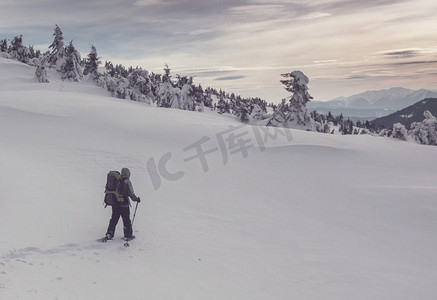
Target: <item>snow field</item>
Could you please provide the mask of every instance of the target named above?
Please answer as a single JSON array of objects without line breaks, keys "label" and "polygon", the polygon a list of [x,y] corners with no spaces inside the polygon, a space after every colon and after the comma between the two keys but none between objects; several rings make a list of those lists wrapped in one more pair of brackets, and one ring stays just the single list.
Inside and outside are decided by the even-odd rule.
[{"label": "snow field", "polygon": [[[54,80],[48,84],[36,83],[32,68],[10,60],[0,59],[0,167],[3,171],[1,177],[0,223],[2,230],[0,242],[0,299],[225,299],[433,299],[437,293],[437,253],[436,148],[370,136],[338,136],[291,130],[291,141],[280,135],[267,141],[263,152],[253,135],[257,127],[243,126],[231,117],[222,117],[213,112],[198,113],[148,107],[144,104],[111,98],[105,91],[89,83],[71,83]],[[129,248],[123,248],[121,219],[117,229],[117,239],[104,245],[94,241],[105,233],[110,215],[110,208],[103,209],[103,192],[107,171],[130,167],[135,193],[142,198],[134,224],[136,238]],[[252,147],[245,152],[233,153],[229,143],[223,149],[217,136],[231,126],[241,126],[234,133],[251,140]],[[157,164],[168,153],[172,154],[163,171],[182,174],[181,178],[169,180],[160,172],[161,185],[156,190],[148,167],[151,159]],[[218,149],[205,155],[208,171],[198,158],[186,160],[196,154],[193,144],[206,137],[203,150]],[[223,150],[228,156],[225,165]]]}]

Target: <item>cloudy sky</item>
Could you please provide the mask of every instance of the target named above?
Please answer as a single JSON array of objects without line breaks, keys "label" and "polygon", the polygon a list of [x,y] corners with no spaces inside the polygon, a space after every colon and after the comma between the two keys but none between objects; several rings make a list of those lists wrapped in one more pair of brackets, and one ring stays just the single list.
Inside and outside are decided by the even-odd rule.
[{"label": "cloudy sky", "polygon": [[384,89],[399,86],[415,89],[424,88],[437,89],[437,1],[429,0],[269,0],[47,0],[0,0],[0,39],[23,34],[23,42],[45,50],[53,40],[53,28],[56,23],[62,28],[66,44],[71,40],[84,57],[89,52],[91,45],[95,45],[102,61],[109,60],[116,64],[139,66],[148,70],[161,73],[166,62],[174,74],[194,76],[195,83],[222,89],[244,96],[257,96],[276,103],[288,95],[279,81],[281,73],[302,70],[310,79],[310,94],[317,100],[327,100],[340,96],[347,96],[368,90]]}]

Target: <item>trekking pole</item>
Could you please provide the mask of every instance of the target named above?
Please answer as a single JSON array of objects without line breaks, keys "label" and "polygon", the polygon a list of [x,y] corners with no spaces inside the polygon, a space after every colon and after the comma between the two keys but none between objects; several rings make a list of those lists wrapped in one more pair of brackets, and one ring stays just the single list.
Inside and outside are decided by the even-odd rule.
[{"label": "trekking pole", "polygon": [[[135,209],[131,224],[132,228],[132,233],[133,231],[133,225],[135,218],[136,213],[139,202],[137,200]],[[129,246],[129,241],[127,240],[124,245],[125,247],[129,247],[130,245]]]},{"label": "trekking pole", "polygon": [[132,220],[132,227],[135,219],[135,217],[136,213],[139,202],[136,202],[136,205],[134,213]]}]

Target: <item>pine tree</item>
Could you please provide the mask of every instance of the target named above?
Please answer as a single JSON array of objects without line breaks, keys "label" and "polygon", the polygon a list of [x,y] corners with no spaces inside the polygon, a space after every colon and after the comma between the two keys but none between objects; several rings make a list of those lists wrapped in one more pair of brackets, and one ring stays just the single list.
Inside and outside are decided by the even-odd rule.
[{"label": "pine tree", "polygon": [[395,123],[393,126],[392,137],[398,139],[405,141],[408,139],[408,132],[404,125],[400,123]]},{"label": "pine tree", "polygon": [[299,71],[294,71],[290,73],[282,74],[282,76],[289,79],[280,81],[286,86],[286,90],[293,93],[290,102],[289,112],[286,119],[287,127],[291,127],[294,125],[299,125],[307,128],[307,129],[311,128],[314,122],[311,117],[306,108],[306,103],[310,101],[312,98],[309,94],[307,85],[309,81],[308,77]]},{"label": "pine tree", "polygon": [[182,77],[179,82],[180,90],[180,102],[181,107],[179,107],[180,109],[193,111],[195,109],[194,92],[194,91],[192,87],[192,77],[188,78],[186,77]]},{"label": "pine tree", "polygon": [[59,60],[57,64],[60,68],[59,70],[62,74],[62,79],[70,79],[74,81],[80,81],[83,77],[83,71],[81,65],[80,66],[81,61],[81,57],[79,52],[75,48],[72,40],[69,45],[65,51],[65,63],[62,65],[59,64]]},{"label": "pine tree", "polygon": [[28,60],[28,49],[24,46],[23,45],[22,39],[22,35],[18,36],[14,38],[11,42],[11,45],[9,49],[9,53],[11,57],[21,62],[26,63]]},{"label": "pine tree", "polygon": [[240,119],[243,123],[248,123],[250,119],[249,120],[250,110],[250,104],[245,101],[240,101],[240,104],[237,109],[238,113],[237,113]]},{"label": "pine tree", "polygon": [[309,81],[308,77],[300,71],[293,71],[293,72],[280,75],[286,78],[285,80],[281,80],[281,83],[285,85],[285,89],[293,94],[289,101],[289,105],[285,105],[284,100],[276,109],[273,115],[267,125],[274,126],[292,128],[296,127],[311,130],[315,130],[315,123],[306,107],[306,103],[312,99],[308,92],[308,87],[307,85]]},{"label": "pine tree", "polygon": [[226,111],[226,103],[224,99],[224,95],[220,94],[220,98],[217,104],[218,113],[220,114],[224,114]]},{"label": "pine tree", "polygon": [[153,99],[153,95],[151,89],[149,78],[148,71],[142,69],[137,67],[136,69],[132,69],[129,74],[127,78],[130,82],[130,86],[132,89],[131,100],[142,102],[151,103],[151,99]]},{"label": "pine tree", "polygon": [[54,32],[53,37],[54,35],[54,40],[50,46],[49,45],[49,49],[52,49],[49,55],[48,62],[52,65],[57,65],[58,60],[59,60],[65,56],[64,42],[63,33],[59,26],[55,24]]},{"label": "pine tree", "polygon": [[7,52],[8,50],[7,40],[6,39],[2,39],[1,41],[0,39],[0,52]]},{"label": "pine tree", "polygon": [[329,110],[327,117],[327,119],[326,117],[328,123],[330,122],[334,123],[335,119],[330,111]]},{"label": "pine tree", "polygon": [[84,72],[84,76],[90,74],[92,79],[96,80],[99,78],[98,67],[101,63],[101,62],[98,57],[97,52],[97,51],[94,45],[91,46],[91,51],[88,55],[88,57],[85,62]]},{"label": "pine tree", "polygon": [[254,104],[253,107],[252,111],[250,114],[250,118],[253,122],[257,123],[256,122],[264,119],[264,115],[265,111],[257,104]]},{"label": "pine tree", "polygon": [[38,81],[42,83],[47,83],[49,82],[48,78],[47,69],[47,61],[44,59],[40,60],[39,61],[39,62],[36,66],[36,68],[35,75]]},{"label": "pine tree", "polygon": [[429,145],[437,145],[437,118],[433,116],[430,111],[426,110],[424,114],[425,119],[421,122],[416,122],[412,123],[410,129],[409,134],[413,136],[416,140],[418,142],[422,144]]},{"label": "pine tree", "polygon": [[287,115],[289,111],[288,104],[286,103],[286,99],[283,99],[281,103],[277,105],[272,116],[266,125],[268,126],[279,127],[285,127],[286,123]]},{"label": "pine tree", "polygon": [[105,68],[107,73],[112,77],[116,76],[115,75],[115,69],[112,63],[113,62],[107,61],[105,63]]},{"label": "pine tree", "polygon": [[202,112],[204,111],[204,105],[206,97],[206,94],[203,89],[201,85],[197,86],[197,87],[193,85],[192,87],[193,89],[193,95],[195,106],[195,110]]},{"label": "pine tree", "polygon": [[164,69],[165,73],[162,77],[162,82],[160,83],[159,88],[157,95],[157,101],[158,107],[176,108],[180,108],[179,102],[180,92],[179,88],[174,88],[173,84],[171,80],[170,69],[166,63]]}]

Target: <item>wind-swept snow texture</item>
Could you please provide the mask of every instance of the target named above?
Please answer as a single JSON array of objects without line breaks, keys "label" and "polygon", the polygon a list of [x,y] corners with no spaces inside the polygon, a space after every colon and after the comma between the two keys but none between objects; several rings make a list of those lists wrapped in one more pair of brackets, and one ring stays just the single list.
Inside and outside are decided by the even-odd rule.
[{"label": "wind-swept snow texture", "polygon": [[[213,112],[202,113],[149,107],[141,103],[113,98],[93,84],[64,82],[49,73],[51,83],[41,84],[36,81],[33,68],[11,60],[0,58],[0,229],[0,299],[287,299],[362,300],[411,299],[434,300],[437,294],[437,148],[372,136],[340,136],[301,131],[247,126]],[[105,233],[111,210],[103,207],[104,187],[107,171],[129,167],[135,191],[141,198],[134,224],[135,239],[129,248],[123,248],[121,219],[114,241],[103,244],[95,241]]]}]

